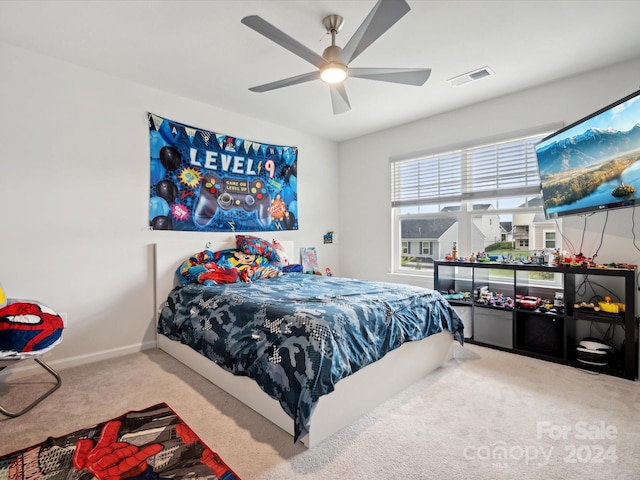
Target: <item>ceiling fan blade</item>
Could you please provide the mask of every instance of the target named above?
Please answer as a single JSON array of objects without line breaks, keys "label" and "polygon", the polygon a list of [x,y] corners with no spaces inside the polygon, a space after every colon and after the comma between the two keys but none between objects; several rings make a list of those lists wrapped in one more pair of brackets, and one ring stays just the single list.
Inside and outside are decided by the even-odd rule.
[{"label": "ceiling fan blade", "polygon": [[330,87],[331,98],[333,109],[333,113],[337,115],[338,114],[345,113],[351,109],[347,94],[343,84],[331,84]]},{"label": "ceiling fan blade", "polygon": [[310,63],[318,68],[328,62],[318,54],[283,32],[260,17],[256,15],[252,15],[243,18],[241,22],[252,29]]},{"label": "ceiling fan blade", "polygon": [[320,78],[320,72],[312,72],[304,74],[261,85],[254,87],[249,88],[250,91],[257,92],[263,92],[285,87],[299,84],[315,80]]},{"label": "ceiling fan blade", "polygon": [[361,78],[409,85],[420,86],[426,82],[430,75],[432,69],[402,68],[349,68],[349,76],[355,78]]},{"label": "ceiling fan blade", "polygon": [[403,0],[379,0],[349,41],[343,49],[340,55],[340,59],[346,66],[383,34],[410,10],[409,5]]}]

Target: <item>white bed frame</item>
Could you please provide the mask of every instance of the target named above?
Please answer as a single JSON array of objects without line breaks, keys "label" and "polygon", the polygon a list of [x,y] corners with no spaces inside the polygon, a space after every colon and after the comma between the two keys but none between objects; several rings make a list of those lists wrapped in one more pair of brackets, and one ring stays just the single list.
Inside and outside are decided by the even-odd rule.
[{"label": "white bed frame", "polygon": [[[448,332],[442,332],[417,342],[409,342],[389,353],[382,359],[371,365],[340,381],[333,392],[321,397],[312,415],[310,433],[301,441],[309,448],[314,446],[434,370],[438,368],[452,358],[453,348],[453,336]],[[294,430],[293,420],[283,411],[279,403],[270,397],[250,378],[231,374],[191,348],[158,333],[157,338],[157,347],[168,353],[293,436]],[[175,271],[182,262],[191,255],[205,248],[206,240],[197,241],[165,242],[155,244],[155,306],[157,315],[170,291],[176,284]],[[211,242],[208,248],[213,251],[236,246],[231,239],[229,242]],[[293,242],[283,241],[281,243],[289,255],[288,259],[296,259]]]}]

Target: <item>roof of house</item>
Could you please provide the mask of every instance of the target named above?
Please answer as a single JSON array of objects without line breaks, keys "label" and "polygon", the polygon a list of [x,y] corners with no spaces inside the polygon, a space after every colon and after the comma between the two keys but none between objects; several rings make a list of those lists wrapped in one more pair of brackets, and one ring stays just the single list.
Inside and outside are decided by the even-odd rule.
[{"label": "roof of house", "polygon": [[[472,205],[472,210],[476,211],[477,210],[488,210],[493,207],[493,205],[489,203],[485,204],[476,204]],[[441,209],[442,212],[456,211],[460,211],[460,207],[459,205],[456,205],[452,206],[448,206]]]},{"label": "roof of house", "polygon": [[523,207],[540,207],[543,205],[543,201],[542,197],[540,195],[531,198],[519,206],[520,208]]},{"label": "roof of house", "polygon": [[547,222],[548,221],[543,213],[536,213],[533,219],[532,223],[536,224],[537,223]]},{"label": "roof of house", "polygon": [[455,217],[438,217],[440,218],[420,219],[404,219],[401,223],[401,238],[406,239],[436,239],[441,237],[457,220]]},{"label": "roof of house", "polygon": [[513,225],[511,221],[504,221],[500,222],[500,224],[501,228],[507,233],[512,231]]}]

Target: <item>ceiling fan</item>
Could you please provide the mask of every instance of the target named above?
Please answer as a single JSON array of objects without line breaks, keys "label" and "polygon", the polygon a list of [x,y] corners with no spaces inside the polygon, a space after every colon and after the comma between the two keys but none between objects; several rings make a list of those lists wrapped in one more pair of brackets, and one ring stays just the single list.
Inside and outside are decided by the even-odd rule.
[{"label": "ceiling fan", "polygon": [[242,23],[315,66],[318,70],[250,88],[250,91],[263,92],[316,80],[321,79],[329,84],[334,115],[350,111],[350,103],[343,82],[349,77],[359,78],[418,86],[423,85],[431,74],[431,69],[407,68],[359,68],[349,67],[350,63],[410,10],[409,5],[403,0],[378,0],[377,3],[343,49],[335,44],[335,37],[342,27],[345,20],[339,15],[330,15],[325,17],[322,23],[332,38],[332,44],[320,55],[311,50],[266,21],[257,15],[243,17]]}]

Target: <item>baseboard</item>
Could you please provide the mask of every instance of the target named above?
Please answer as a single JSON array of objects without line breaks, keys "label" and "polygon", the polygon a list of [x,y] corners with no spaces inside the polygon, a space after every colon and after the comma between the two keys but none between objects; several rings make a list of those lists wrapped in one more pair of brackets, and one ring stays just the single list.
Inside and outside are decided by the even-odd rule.
[{"label": "baseboard", "polygon": [[[115,358],[145,350],[156,348],[157,344],[155,337],[153,340],[137,344],[111,349],[94,352],[87,354],[48,361],[47,354],[41,358],[56,371]],[[15,379],[43,373],[43,369],[37,363],[32,360],[21,360],[14,362],[0,362],[0,367],[4,365],[9,366],[0,372],[0,381],[10,379]]]}]

